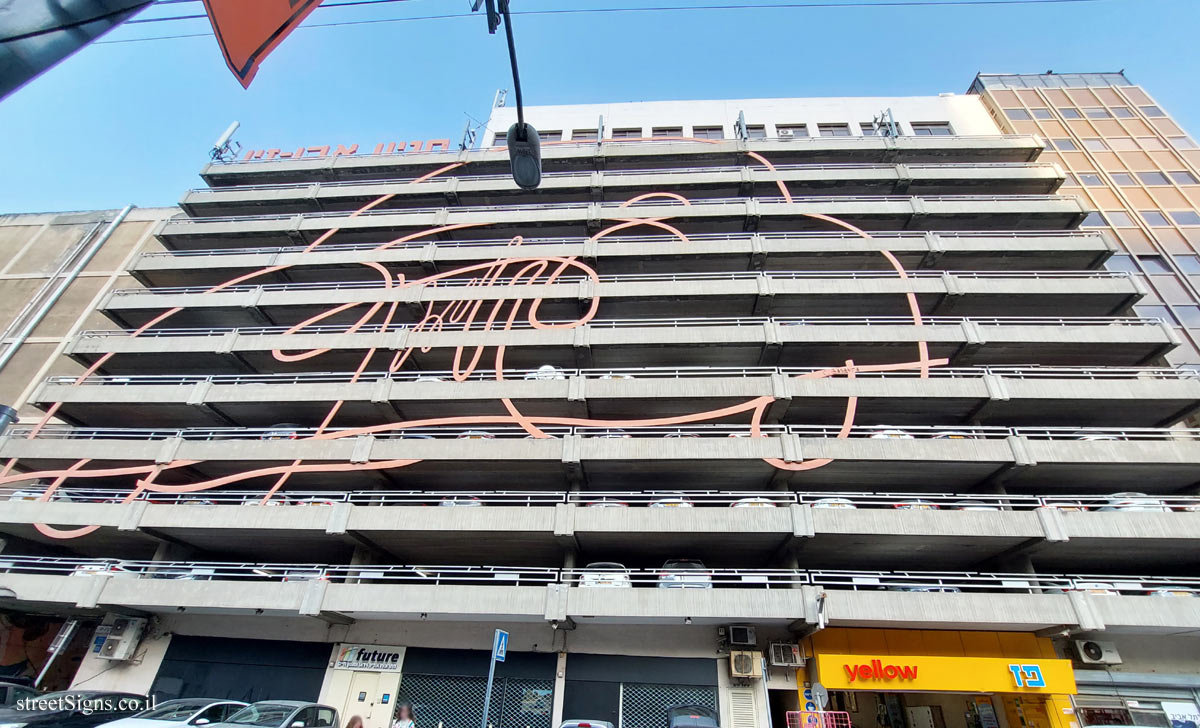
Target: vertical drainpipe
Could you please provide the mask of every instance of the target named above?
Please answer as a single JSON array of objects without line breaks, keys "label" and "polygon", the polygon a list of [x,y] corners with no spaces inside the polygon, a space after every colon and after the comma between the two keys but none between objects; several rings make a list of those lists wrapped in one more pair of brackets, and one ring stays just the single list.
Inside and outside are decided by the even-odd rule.
[{"label": "vertical drainpipe", "polygon": [[6,405],[0,405],[0,435],[1,437],[9,425],[19,422],[16,410]]}]

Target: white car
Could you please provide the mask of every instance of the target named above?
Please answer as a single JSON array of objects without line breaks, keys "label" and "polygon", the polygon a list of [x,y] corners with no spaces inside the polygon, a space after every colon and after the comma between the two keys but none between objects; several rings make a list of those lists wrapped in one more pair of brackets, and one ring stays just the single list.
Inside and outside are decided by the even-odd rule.
[{"label": "white car", "polygon": [[900,429],[888,428],[886,429],[878,429],[872,432],[869,439],[914,439],[914,436]]},{"label": "white car", "polygon": [[712,574],[700,560],[690,560],[680,559],[666,561],[658,575],[657,588],[692,588],[709,589],[713,588]]},{"label": "white car", "polygon": [[857,507],[850,499],[831,497],[829,498],[822,498],[814,501],[810,504],[813,509],[857,509]]},{"label": "white car", "polygon": [[215,567],[180,567],[178,568],[160,568],[148,573],[142,575],[146,577],[156,579],[179,580],[189,581],[194,580],[210,580],[214,578],[216,571]]},{"label": "white car", "polygon": [[1118,595],[1119,593],[1113,584],[1104,582],[1076,582],[1071,589],[1073,591],[1079,591],[1096,595]]},{"label": "white car", "polygon": [[603,380],[631,380],[635,378],[633,375],[617,373],[609,373],[601,376],[600,379]]},{"label": "white car", "polygon": [[1043,507],[1060,511],[1075,512],[1085,512],[1089,510],[1088,507],[1078,503],[1066,502],[1045,502]]},{"label": "white car", "polygon": [[488,432],[480,430],[470,430],[462,433],[457,436],[457,439],[480,440],[495,439],[494,435]]},{"label": "white car", "polygon": [[[7,499],[10,501],[39,501],[45,493],[46,490],[24,489],[12,492]],[[48,501],[56,501],[69,502],[74,500],[60,489],[54,492]]]},{"label": "white car", "polygon": [[433,375],[422,375],[417,377],[414,381],[418,383],[439,383],[449,381],[445,377]]},{"label": "white car", "polygon": [[523,378],[528,381],[539,381],[564,380],[567,378],[565,370],[548,364],[540,366],[537,370],[526,373]]},{"label": "white car", "polygon": [[733,508],[772,508],[776,507],[776,503],[769,498],[761,497],[749,497],[736,500],[729,506]]},{"label": "white car", "polygon": [[614,562],[594,562],[588,564],[580,573],[578,579],[578,586],[586,588],[632,588],[632,583],[629,575],[624,565]]},{"label": "white car", "polygon": [[1077,440],[1084,441],[1115,441],[1123,439],[1115,435],[1103,433],[1099,433],[1087,431],[1079,431],[1072,433],[1071,437]]},{"label": "white car", "polygon": [[1106,505],[1100,507],[1098,511],[1130,511],[1153,512],[1171,512],[1171,508],[1162,500],[1148,496],[1148,494],[1140,492],[1122,492],[1112,494],[1111,498],[1106,501]]},{"label": "white car", "polygon": [[1200,596],[1197,592],[1184,589],[1156,588],[1146,592],[1146,596],[1159,597],[1177,597],[1194,598]]},{"label": "white car", "polygon": [[650,508],[690,508],[694,507],[692,502],[688,499],[684,497],[672,497],[668,498],[663,498],[652,501],[649,505]]},{"label": "white car", "polygon": [[594,501],[590,501],[585,504],[587,508],[625,508],[629,507],[629,503],[608,499],[602,499]]},{"label": "white car", "polygon": [[481,507],[485,505],[480,498],[472,496],[452,496],[441,499],[438,504],[439,507]]},{"label": "white car", "polygon": [[132,716],[102,724],[107,728],[181,728],[185,726],[203,726],[221,722],[246,706],[243,702],[224,700],[196,698],[198,699],[178,699],[161,702],[155,707]]}]

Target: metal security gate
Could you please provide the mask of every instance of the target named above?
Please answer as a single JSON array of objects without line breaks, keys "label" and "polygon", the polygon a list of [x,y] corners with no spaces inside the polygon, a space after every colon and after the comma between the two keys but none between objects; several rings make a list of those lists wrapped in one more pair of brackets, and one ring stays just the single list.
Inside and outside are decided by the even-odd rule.
[{"label": "metal security gate", "polygon": [[637,683],[621,683],[621,694],[620,728],[662,728],[666,723],[667,709],[681,705],[698,705],[718,710],[717,689],[712,687]]},{"label": "metal security gate", "polygon": [[[396,702],[412,704],[415,728],[478,728],[482,714],[486,681],[485,677],[415,674],[404,673]],[[497,728],[551,728],[553,681],[515,678],[496,678],[489,713],[489,724]]]}]

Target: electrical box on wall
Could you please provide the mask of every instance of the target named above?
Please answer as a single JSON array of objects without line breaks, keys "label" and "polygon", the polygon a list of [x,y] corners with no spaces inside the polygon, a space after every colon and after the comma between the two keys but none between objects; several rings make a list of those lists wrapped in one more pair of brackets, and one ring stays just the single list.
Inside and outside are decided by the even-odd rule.
[{"label": "electrical box on wall", "polygon": [[774,667],[796,668],[805,666],[805,661],[800,648],[796,643],[786,643],[776,642],[770,644],[769,651],[770,664]]},{"label": "electrical box on wall", "polygon": [[741,650],[735,650],[730,653],[731,676],[737,678],[762,678],[762,661],[761,656],[757,651]]},{"label": "electrical box on wall", "polygon": [[126,661],[132,659],[146,627],[147,622],[146,618],[122,617],[117,617],[108,624],[109,630],[97,654],[100,659],[119,661]]}]

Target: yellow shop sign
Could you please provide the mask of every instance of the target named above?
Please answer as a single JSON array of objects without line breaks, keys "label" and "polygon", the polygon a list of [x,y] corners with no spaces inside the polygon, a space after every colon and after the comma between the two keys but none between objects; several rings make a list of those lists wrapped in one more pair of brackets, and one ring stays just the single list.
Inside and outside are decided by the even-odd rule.
[{"label": "yellow shop sign", "polygon": [[1030,659],[873,655],[817,654],[818,679],[828,689],[846,690],[1075,694],[1076,686],[1070,661],[1059,659]]}]

